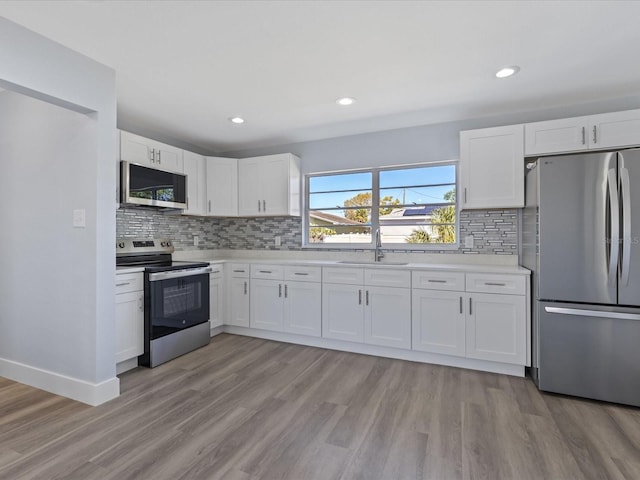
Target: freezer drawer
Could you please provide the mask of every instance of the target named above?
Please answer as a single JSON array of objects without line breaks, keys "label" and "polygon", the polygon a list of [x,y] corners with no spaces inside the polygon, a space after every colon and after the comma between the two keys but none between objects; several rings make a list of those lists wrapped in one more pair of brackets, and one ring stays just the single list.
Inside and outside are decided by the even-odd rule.
[{"label": "freezer drawer", "polygon": [[541,390],[631,405],[640,406],[640,309],[595,306],[580,304],[537,302],[539,312],[538,346],[540,354],[539,369],[539,386]]}]

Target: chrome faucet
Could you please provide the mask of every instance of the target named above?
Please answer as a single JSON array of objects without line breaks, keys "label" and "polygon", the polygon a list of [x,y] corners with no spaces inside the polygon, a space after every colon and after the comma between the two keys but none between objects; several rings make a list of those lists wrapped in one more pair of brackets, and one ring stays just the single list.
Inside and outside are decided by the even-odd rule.
[{"label": "chrome faucet", "polygon": [[381,239],[380,228],[377,228],[375,234],[375,260],[376,262],[380,262],[382,258],[384,258],[385,255],[382,249]]}]

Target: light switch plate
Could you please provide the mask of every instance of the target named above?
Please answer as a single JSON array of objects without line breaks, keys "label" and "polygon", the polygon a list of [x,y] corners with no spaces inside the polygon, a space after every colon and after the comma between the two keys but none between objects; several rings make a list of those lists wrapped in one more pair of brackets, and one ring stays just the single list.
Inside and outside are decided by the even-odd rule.
[{"label": "light switch plate", "polygon": [[473,248],[474,246],[474,237],[471,235],[465,237],[465,248]]},{"label": "light switch plate", "polygon": [[74,209],[73,212],[73,227],[80,228],[85,228],[86,226],[86,210],[84,209]]}]

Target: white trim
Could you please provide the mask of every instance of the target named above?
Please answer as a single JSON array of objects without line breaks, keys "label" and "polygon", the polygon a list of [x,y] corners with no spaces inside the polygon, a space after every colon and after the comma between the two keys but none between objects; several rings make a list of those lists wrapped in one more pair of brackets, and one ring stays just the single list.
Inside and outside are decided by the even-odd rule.
[{"label": "white trim", "polygon": [[221,325],[213,327],[210,328],[210,337],[213,337],[218,335],[222,333],[224,333],[224,327]]},{"label": "white trim", "polygon": [[370,345],[336,340],[255,329],[235,326],[225,325],[223,330],[228,333],[302,345],[356,353],[418,362],[456,367],[521,377],[525,376],[525,366],[458,357],[446,355]]},{"label": "white trim", "polygon": [[116,376],[101,383],[93,383],[63,375],[9,360],[0,358],[0,376],[43,390],[75,400],[92,406],[96,406],[118,397],[120,393],[119,380]]},{"label": "white trim", "polygon": [[138,364],[138,356],[131,358],[120,362],[116,364],[116,375],[119,375],[127,371],[137,368]]}]

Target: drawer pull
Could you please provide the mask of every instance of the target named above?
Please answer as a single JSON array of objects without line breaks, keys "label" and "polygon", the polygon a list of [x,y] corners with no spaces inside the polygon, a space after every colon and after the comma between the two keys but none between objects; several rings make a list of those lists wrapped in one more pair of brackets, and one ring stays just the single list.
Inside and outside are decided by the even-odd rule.
[{"label": "drawer pull", "polygon": [[308,276],[310,274],[306,273],[300,272],[295,272],[294,275],[304,276]]},{"label": "drawer pull", "polygon": [[460,314],[464,313],[463,312],[463,297],[461,296],[460,295],[459,300]]},{"label": "drawer pull", "polygon": [[244,285],[244,295],[248,294],[247,293],[247,283],[245,280]]},{"label": "drawer pull", "polygon": [[125,286],[130,284],[130,282],[123,282],[121,283],[117,283],[116,286],[117,287]]},{"label": "drawer pull", "polygon": [[212,274],[219,273],[220,273],[220,270],[216,270],[211,272]]},{"label": "drawer pull", "polygon": [[269,274],[273,273],[272,271],[262,270],[260,270],[259,273]]},{"label": "drawer pull", "polygon": [[446,280],[442,280],[428,279],[428,282],[431,283],[439,283],[443,284],[448,282]]},{"label": "drawer pull", "polygon": [[473,311],[472,313],[472,298],[469,298],[469,315],[472,315]]},{"label": "drawer pull", "polygon": [[499,286],[503,287],[506,286],[506,283],[492,282],[485,282],[485,285],[490,286]]},{"label": "drawer pull", "polygon": [[234,273],[245,273],[245,270],[241,269],[242,270],[233,270]]}]

